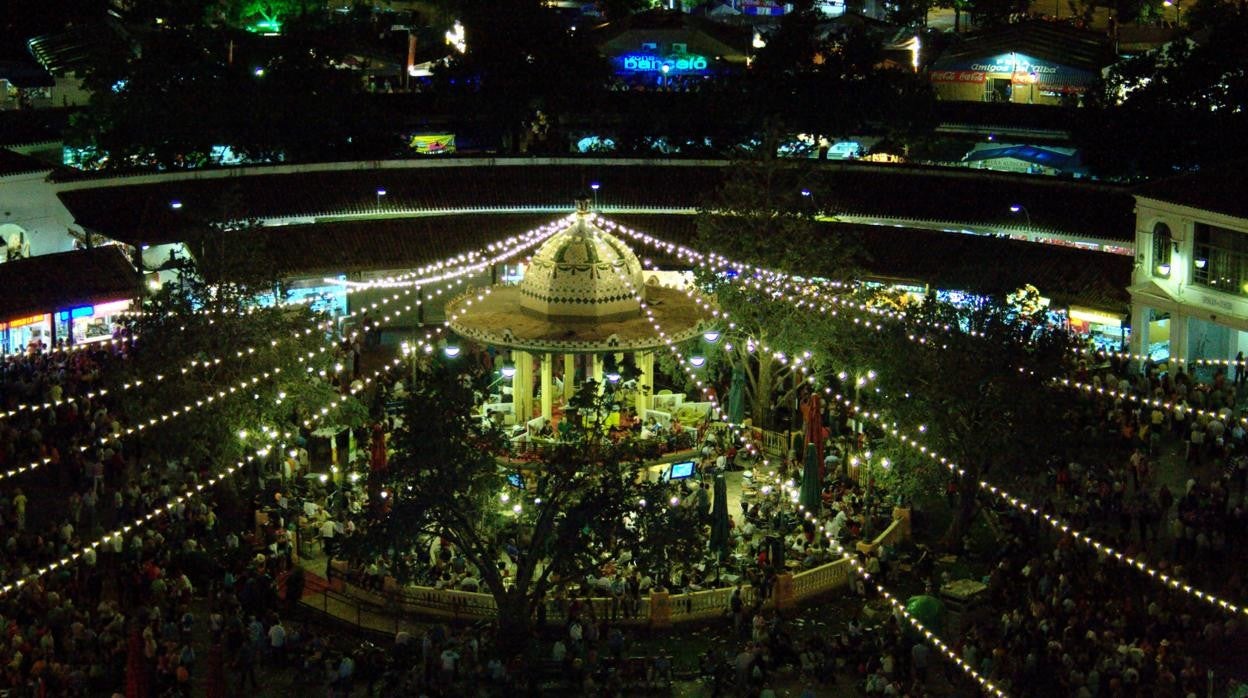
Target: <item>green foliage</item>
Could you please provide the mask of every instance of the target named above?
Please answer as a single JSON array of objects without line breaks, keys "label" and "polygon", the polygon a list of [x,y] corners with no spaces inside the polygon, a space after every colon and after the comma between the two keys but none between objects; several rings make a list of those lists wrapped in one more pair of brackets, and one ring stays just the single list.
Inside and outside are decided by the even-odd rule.
[{"label": "green foliage", "polygon": [[[852,273],[856,246],[821,229],[815,218],[822,192],[808,189],[810,196],[802,196],[803,186],[811,177],[803,165],[768,158],[758,161],[745,161],[730,169],[724,184],[699,210],[697,228],[700,246],[734,260],[746,260],[770,269],[799,270],[807,274],[840,278]],[[738,365],[746,371],[746,388],[751,416],[757,426],[769,426],[772,403],[789,404],[797,394],[798,382],[793,379],[792,363],[778,360],[778,355],[798,356],[804,351],[828,346],[828,340],[838,334],[836,326],[827,315],[800,308],[773,292],[770,279],[735,270],[732,278],[726,269],[699,269],[698,282],[728,316],[725,336],[717,346],[708,347],[708,375],[723,375],[725,370]],[[825,356],[812,356],[806,361],[823,366]]]},{"label": "green foliage", "polygon": [[775,153],[775,144],[768,139],[795,133],[811,133],[834,137],[871,132],[917,136],[932,132],[936,125],[934,93],[926,80],[911,71],[885,67],[882,43],[863,31],[852,31],[840,38],[823,40],[818,37],[814,13],[786,16],[776,36],[771,37],[757,56],[755,65],[740,82],[732,109],[752,138],[762,132],[762,153]]},{"label": "green foliage", "polygon": [[[492,594],[503,613],[500,619],[507,627],[527,627],[538,601],[559,583],[584,575],[621,554],[633,544],[624,527],[625,517],[649,491],[637,481],[641,454],[633,441],[614,444],[599,435],[606,433],[601,416],[612,395],[598,395],[592,381],[581,385],[569,406],[591,416],[585,420],[568,417],[571,430],[533,467],[526,490],[515,489],[506,482],[509,471],[498,459],[506,444],[501,433],[472,414],[474,386],[452,361],[419,368],[403,411],[403,423],[391,441],[395,452],[387,472],[370,485],[390,493],[388,510],[380,514],[359,543],[358,551],[367,555],[410,548],[421,535],[446,537],[481,573],[485,591]],[[495,566],[509,540],[522,552],[515,576],[505,580]]]},{"label": "green foliage", "polygon": [[[143,302],[144,315],[131,319],[129,329],[139,337],[133,356],[113,385],[143,380],[147,384],[138,390],[123,392],[119,409],[124,427],[149,422],[179,408],[196,407],[192,415],[170,418],[170,426],[141,434],[144,450],[169,458],[187,458],[193,463],[228,464],[244,454],[246,447],[258,448],[264,444],[258,437],[264,427],[282,434],[298,432],[303,422],[332,400],[336,391],[316,376],[330,365],[332,353],[318,351],[324,347],[323,334],[314,328],[316,318],[305,307],[257,309],[246,286],[208,284],[188,262],[182,269],[180,282],[169,284]],[[353,425],[362,421],[362,407],[352,399],[339,414],[328,414],[329,419]],[[240,384],[264,372],[271,376],[241,389]],[[238,433],[245,432],[253,436],[239,439]],[[201,365],[188,366],[193,359]]]},{"label": "green foliage", "polygon": [[1088,95],[1088,107],[1079,114],[1075,135],[1090,166],[1101,176],[1135,177],[1164,175],[1248,156],[1248,79],[1242,66],[1248,65],[1248,46],[1242,39],[1248,32],[1248,14],[1224,4],[1195,12],[1194,23],[1211,22],[1202,41],[1196,45],[1183,38],[1156,51],[1125,59],[1112,67],[1102,84]]},{"label": "green foliage", "polygon": [[197,25],[171,27],[139,35],[132,52],[102,53],[90,57],[85,83],[93,94],[86,110],[72,119],[66,143],[94,154],[90,165],[114,169],[199,167],[214,164],[214,146],[228,146],[238,154],[260,161],[329,159],[370,148],[387,147],[371,136],[379,130],[370,103],[351,99],[362,90],[356,75],[331,67],[329,53],[287,46],[246,59],[229,62],[226,41],[218,32]]},{"label": "green foliage", "polygon": [[237,28],[252,31],[278,33],[290,22],[325,10],[326,4],[324,0],[222,0],[220,4],[220,12],[230,24]]},{"label": "green foliage", "polygon": [[[923,443],[955,462],[965,471],[963,493],[971,493],[976,482],[1000,471],[1031,472],[1062,447],[1054,426],[1062,424],[1065,405],[1048,383],[1061,374],[1073,341],[1064,331],[1046,325],[1043,309],[1028,315],[1000,298],[962,311],[930,298],[907,312],[909,323],[884,323],[882,330],[861,334],[858,343],[837,345],[851,359],[878,372],[872,390],[864,392],[867,404],[914,437],[921,436]],[[973,496],[963,496],[962,516],[956,517],[950,535],[956,542],[975,512]],[[949,471],[929,458],[916,465],[933,471],[932,478],[944,478]],[[922,489],[931,485],[925,477],[918,486]]]}]

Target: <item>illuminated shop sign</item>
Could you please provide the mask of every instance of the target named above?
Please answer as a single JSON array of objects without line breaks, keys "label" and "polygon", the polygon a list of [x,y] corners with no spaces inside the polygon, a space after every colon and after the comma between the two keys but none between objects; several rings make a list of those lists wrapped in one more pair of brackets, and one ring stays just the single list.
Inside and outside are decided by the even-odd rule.
[{"label": "illuminated shop sign", "polygon": [[90,317],[94,315],[95,310],[94,306],[87,305],[74,308],[68,311],[59,311],[57,320],[63,322],[84,317]]},{"label": "illuminated shop sign", "polygon": [[10,328],[17,328],[44,322],[49,317],[45,314],[40,314],[12,320],[8,324]]},{"label": "illuminated shop sign", "polygon": [[1020,53],[1005,53],[996,56],[967,61],[938,61],[929,73],[929,80],[938,83],[985,83],[990,76],[1003,79],[1007,75],[1012,85],[1035,86],[1044,91],[1059,93],[1082,93],[1095,77],[1092,73],[1062,65],[1042,61]]},{"label": "illuminated shop sign", "polygon": [[628,54],[618,58],[617,62],[621,70],[625,72],[649,72],[678,73],[701,72],[708,70],[709,63],[705,56],[694,54],[683,54],[664,57],[648,54]]}]

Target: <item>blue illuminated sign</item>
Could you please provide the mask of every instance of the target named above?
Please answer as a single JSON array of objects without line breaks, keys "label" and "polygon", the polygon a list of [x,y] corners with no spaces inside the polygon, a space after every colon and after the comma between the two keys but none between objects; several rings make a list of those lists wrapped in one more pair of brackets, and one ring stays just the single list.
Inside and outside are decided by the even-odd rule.
[{"label": "blue illuminated sign", "polygon": [[616,59],[622,72],[659,72],[671,74],[680,73],[703,72],[708,69],[709,63],[705,56],[694,54],[679,54],[665,57],[649,54],[627,54]]},{"label": "blue illuminated sign", "polygon": [[58,314],[58,320],[63,322],[84,317],[90,317],[94,315],[94,306],[89,305],[74,308],[68,311],[60,311]]}]

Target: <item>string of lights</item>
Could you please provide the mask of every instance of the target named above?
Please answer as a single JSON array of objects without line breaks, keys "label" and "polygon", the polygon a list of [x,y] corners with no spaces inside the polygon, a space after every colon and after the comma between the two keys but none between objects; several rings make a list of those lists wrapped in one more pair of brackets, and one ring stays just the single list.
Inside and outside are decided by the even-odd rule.
[{"label": "string of lights", "polygon": [[[518,237],[514,236],[487,246],[486,251],[503,250],[498,257],[500,261],[514,256],[553,233],[548,226]],[[82,399],[94,399],[115,391],[102,389],[79,396],[71,396],[55,401],[19,404],[12,409],[0,414],[0,419],[8,418],[28,410],[53,408]],[[412,288],[404,288],[388,297],[347,314],[341,319],[348,320],[367,312],[381,308],[412,292]],[[197,400],[197,407],[254,384],[272,374],[266,372],[241,381],[239,385],[228,388],[226,394],[219,391],[216,396],[210,395],[204,400]],[[124,432],[128,434],[143,430],[191,410],[191,405],[173,410]],[[416,271],[439,270],[452,266],[457,259],[485,254],[478,250],[422,267]],[[44,458],[0,474],[0,480],[26,472],[51,462],[53,458]],[[206,359],[193,359],[179,370],[183,375],[193,368],[219,365],[222,361],[221,357]],[[399,313],[411,311],[414,307],[410,304],[382,316],[381,322],[388,322],[397,317]],[[120,393],[143,386],[147,381],[137,380],[123,384]],[[438,289],[435,295],[439,296],[454,285],[462,285],[465,280],[453,277],[454,281]],[[235,351],[237,359],[255,353],[256,346]],[[317,330],[326,330],[332,327],[334,320],[327,320],[317,325]],[[158,373],[154,378],[155,382],[162,382],[167,376]],[[272,339],[269,346],[277,347],[281,340]],[[353,338],[359,333],[356,329],[348,337]],[[306,329],[304,335],[311,334],[312,329]],[[100,442],[106,442],[109,437],[101,437]],[[85,445],[80,449],[84,451],[91,445]],[[423,302],[418,298],[415,305],[419,305]]]},{"label": "string of lights", "polygon": [[[83,351],[123,345],[137,339],[137,335],[128,337],[116,337],[91,341],[91,342],[50,347],[40,352],[40,356],[51,356],[59,354],[71,354]],[[12,358],[22,356],[26,356],[30,354],[29,350],[20,349],[7,354],[2,358]]]},{"label": "string of lights", "polygon": [[[1147,406],[1169,411],[1175,414],[1188,414],[1206,418],[1223,418],[1219,411],[1189,406],[1175,402],[1153,398],[1144,397],[1101,386],[1097,386],[1070,379],[1055,379],[1055,383],[1092,395],[1105,396],[1137,403]],[[1240,422],[1248,425],[1248,417],[1240,417]]]},{"label": "string of lights", "polygon": [[[1239,605],[1194,587],[1186,581],[1155,568],[1136,558],[1096,539],[1059,518],[1046,513],[1037,507],[984,480],[978,480],[975,484],[980,489],[1024,514],[1036,517],[1061,535],[1067,535],[1077,542],[1096,551],[1104,559],[1111,559],[1161,582],[1176,591],[1182,592],[1215,608],[1238,615],[1248,615],[1248,607]],[[843,396],[835,395],[836,399],[856,414],[874,422],[888,434],[908,448],[938,463],[961,478],[965,478],[966,470],[885,421],[878,412],[866,410]]]},{"label": "string of lights", "polygon": [[[1242,367],[1248,365],[1248,360],[1205,358],[1186,359],[1181,357],[1169,357],[1164,361],[1156,361],[1160,364],[1170,363],[1185,364],[1191,366],[1217,366],[1230,367],[1235,366]],[[1080,347],[1073,350],[1079,354],[1099,358],[1113,358],[1144,362],[1155,361],[1150,355],[1144,354]]]},{"label": "string of lights", "polygon": [[[204,482],[190,487],[161,506],[122,525],[118,526],[99,538],[73,552],[45,565],[26,575],[0,587],[0,597],[6,596],[57,570],[73,564],[115,538],[126,534],[135,529],[143,527],[159,516],[167,515],[178,507],[227,479],[258,458],[266,458],[273,448],[281,449],[285,444],[278,439],[291,438],[290,433],[265,428],[260,433],[268,440],[252,454],[236,462]],[[402,358],[396,358],[373,372],[347,395],[336,395],[311,418],[303,422],[306,428],[327,418],[335,408],[340,407],[350,397],[375,382],[378,376],[402,364]]]},{"label": "string of lights", "polygon": [[1000,698],[1006,698],[1007,692],[979,672],[937,634],[928,628],[906,608],[902,602],[874,579],[873,575],[862,565],[855,555],[849,553],[835,537],[827,526],[819,521],[813,513],[798,503],[799,512],[825,535],[830,545],[845,559],[852,570],[878,593],[889,605],[895,613],[902,618],[932,646],[936,649],[988,694]]}]

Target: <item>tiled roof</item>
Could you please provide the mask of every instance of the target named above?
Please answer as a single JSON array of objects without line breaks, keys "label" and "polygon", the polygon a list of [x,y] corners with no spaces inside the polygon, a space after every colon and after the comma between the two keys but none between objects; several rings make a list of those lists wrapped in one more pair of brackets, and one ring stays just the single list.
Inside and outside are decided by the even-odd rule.
[{"label": "tiled roof", "polygon": [[949,47],[934,64],[934,69],[948,63],[1017,52],[1055,63],[1091,72],[1098,72],[1113,61],[1113,51],[1106,34],[1079,29],[1064,23],[1041,20],[1032,20],[1000,27],[996,27],[965,35],[961,41]]},{"label": "tiled roof", "polygon": [[6,289],[0,296],[0,321],[100,302],[119,299],[134,294],[140,277],[123,252],[115,245],[35,257],[0,264],[0,288]]},{"label": "tiled roof", "polygon": [[37,172],[51,171],[54,167],[47,163],[32,157],[14,152],[0,146],[0,178],[15,175]]},{"label": "tiled roof", "polygon": [[[838,224],[826,224],[827,234],[845,236],[860,245],[863,253],[858,265],[872,278],[925,283],[940,289],[987,293],[1006,293],[1030,283],[1056,303],[1080,305],[1113,312],[1124,312],[1129,300],[1126,288],[1131,281],[1132,257],[1052,245],[938,231]],[[610,216],[612,220],[674,242],[689,244],[694,243],[695,223],[694,217],[622,215]]]},{"label": "tiled roof", "polygon": [[1248,161],[1240,160],[1209,167],[1187,174],[1155,181],[1136,188],[1133,192],[1135,196],[1163,201],[1248,220],[1248,187],[1245,183],[1245,169],[1248,165]]},{"label": "tiled roof", "polygon": [[[483,247],[494,241],[541,226],[557,218],[559,214],[481,215],[346,222],[259,228],[236,234],[229,244],[260,246],[282,275],[305,275],[347,273],[370,270],[411,268]],[[214,260],[211,254],[201,261],[211,267]]]},{"label": "tiled roof", "polygon": [[[485,166],[360,170],[241,176],[71,190],[58,194],[80,224],[126,242],[160,242],[181,240],[187,229],[204,220],[378,213],[378,188],[387,191],[380,201],[380,211],[499,206],[568,206],[596,180],[603,184],[597,195],[603,205],[696,208],[721,181],[726,166],[622,165],[558,165],[534,166]],[[818,170],[811,185],[816,202],[825,209],[850,213],[981,224],[1019,225],[1022,221],[1008,209],[1015,203],[1026,207],[1035,226],[1070,234],[1129,241],[1134,240],[1133,200],[1126,191],[1085,182],[970,170],[830,163]],[[183,206],[174,211],[169,204],[176,200]]]},{"label": "tiled roof", "polygon": [[[1030,282],[1058,304],[1075,304],[1116,312],[1126,308],[1132,261],[1130,257],[1050,245],[936,231],[838,224],[826,224],[827,234],[848,236],[861,245],[864,254],[860,264],[872,278],[926,282],[937,288],[985,293],[1010,292]],[[263,245],[273,259],[280,260],[282,274],[309,275],[411,267],[475,249],[506,236],[522,233],[552,220],[553,214],[515,215],[476,214],[430,218],[370,221],[262,228],[247,235],[248,244]],[[690,215],[608,215],[608,219],[676,243],[695,244],[695,217]],[[680,263],[630,242],[639,257],[653,259],[660,264]]]}]

